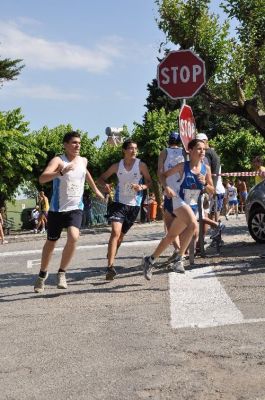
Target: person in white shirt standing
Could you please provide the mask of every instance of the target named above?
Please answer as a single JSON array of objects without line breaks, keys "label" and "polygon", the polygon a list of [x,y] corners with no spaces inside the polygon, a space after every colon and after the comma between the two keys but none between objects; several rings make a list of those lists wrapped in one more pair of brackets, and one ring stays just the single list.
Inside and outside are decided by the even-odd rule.
[{"label": "person in white shirt standing", "polygon": [[94,192],[98,197],[104,200],[104,196],[98,189],[90,173],[87,169],[87,159],[80,156],[81,139],[79,132],[72,131],[65,134],[63,141],[65,150],[65,154],[53,158],[40,176],[39,181],[42,184],[53,181],[53,191],[48,214],[48,220],[47,239],[43,247],[40,272],[34,286],[34,290],[37,294],[43,292],[45,288],[45,282],[48,276],[48,266],[56,244],[64,227],[67,229],[67,240],[62,253],[61,261],[57,276],[58,280],[57,288],[62,289],[67,289],[67,285],[65,272],[74,254],[81,227],[83,210],[83,196],[85,180],[86,180]]},{"label": "person in white shirt standing", "polygon": [[108,245],[108,264],[106,272],[106,280],[113,280],[117,273],[114,267],[114,260],[118,249],[122,242],[125,235],[133,225],[139,212],[143,194],[143,190],[149,188],[151,184],[151,178],[146,164],[136,157],[138,149],[136,144],[133,140],[129,139],[123,142],[122,148],[124,157],[119,163],[112,164],[108,170],[103,173],[97,181],[99,186],[102,187],[104,192],[110,191],[110,187],[106,182],[108,178],[115,174],[118,179],[118,184],[115,191],[114,199],[110,206],[108,213],[108,219],[111,224],[112,229]]}]

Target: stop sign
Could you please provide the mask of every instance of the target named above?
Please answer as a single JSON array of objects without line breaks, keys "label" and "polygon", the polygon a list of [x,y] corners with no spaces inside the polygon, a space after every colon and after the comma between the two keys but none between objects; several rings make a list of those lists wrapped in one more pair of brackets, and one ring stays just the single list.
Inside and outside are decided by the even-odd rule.
[{"label": "stop sign", "polygon": [[157,77],[158,87],[166,93],[170,97],[173,99],[190,98],[196,94],[205,83],[205,64],[202,59],[190,50],[180,50],[178,51],[170,51],[168,54],[157,67]]},{"label": "stop sign", "polygon": [[182,141],[184,147],[187,152],[188,149],[188,144],[191,140],[195,138],[196,130],[195,121],[191,107],[185,104],[181,108],[179,116],[179,127],[180,137]]}]

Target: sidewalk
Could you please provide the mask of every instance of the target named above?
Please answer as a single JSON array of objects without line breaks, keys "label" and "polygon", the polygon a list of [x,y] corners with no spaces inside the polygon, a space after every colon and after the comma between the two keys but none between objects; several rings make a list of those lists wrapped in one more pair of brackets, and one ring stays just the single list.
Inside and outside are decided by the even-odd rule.
[{"label": "sidewalk", "polygon": [[[35,234],[33,230],[24,230],[22,231],[12,231],[9,235],[5,235],[5,239],[10,243],[19,242],[23,242],[32,240],[37,241],[46,239],[46,234],[40,233]],[[98,226],[94,226],[90,228],[85,228],[81,229],[81,235],[91,234],[94,235],[100,233],[110,233],[111,229],[109,225],[102,225]],[[156,221],[149,223],[142,223],[138,222],[134,225],[132,229],[133,231],[139,229],[148,228],[154,231],[154,228],[163,229],[163,221]],[[66,231],[64,230],[61,235],[62,238],[66,237]]]}]

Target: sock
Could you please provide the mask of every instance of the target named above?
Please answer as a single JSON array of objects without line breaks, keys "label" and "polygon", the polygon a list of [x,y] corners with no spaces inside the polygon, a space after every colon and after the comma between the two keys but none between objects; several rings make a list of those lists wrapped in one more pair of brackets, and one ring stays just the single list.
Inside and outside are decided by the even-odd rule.
[{"label": "sock", "polygon": [[47,274],[47,271],[40,271],[39,273],[39,277],[44,278],[46,278]]},{"label": "sock", "polygon": [[60,268],[58,271],[58,273],[61,272],[65,273],[65,270],[64,270]]},{"label": "sock", "polygon": [[154,264],[155,260],[156,259],[152,256],[150,256],[149,259],[150,263],[153,264]]}]

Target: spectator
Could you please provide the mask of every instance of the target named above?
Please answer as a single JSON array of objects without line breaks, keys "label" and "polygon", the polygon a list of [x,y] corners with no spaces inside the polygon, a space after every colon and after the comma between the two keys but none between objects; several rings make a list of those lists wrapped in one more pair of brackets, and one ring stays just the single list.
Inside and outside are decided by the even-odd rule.
[{"label": "spectator", "polygon": [[248,193],[246,183],[245,181],[239,178],[238,177],[237,183],[237,187],[239,198],[239,212],[244,213],[245,209],[245,204]]},{"label": "spectator", "polygon": [[33,221],[34,225],[34,232],[35,234],[38,233],[39,218],[40,216],[39,207],[37,204],[34,209],[31,212],[31,219],[29,220]]},{"label": "spectator", "polygon": [[39,194],[39,199],[38,203],[39,207],[39,220],[38,224],[37,229],[40,230],[40,233],[45,233],[46,231],[47,222],[49,207],[49,201],[48,199],[45,195],[44,191],[40,191]]},{"label": "spectator", "polygon": [[228,185],[226,191],[227,189],[228,207],[228,211],[226,214],[226,220],[228,220],[228,216],[229,216],[231,212],[235,213],[237,218],[238,218],[238,200],[237,195],[238,197],[237,189],[233,181],[231,180]]},{"label": "spectator", "polygon": [[261,164],[263,164],[263,160],[261,156],[257,156],[252,160],[252,164],[253,166],[255,171],[260,173],[264,173],[264,175],[262,176],[259,175],[255,176],[255,185],[261,182],[265,179],[265,167]]}]

